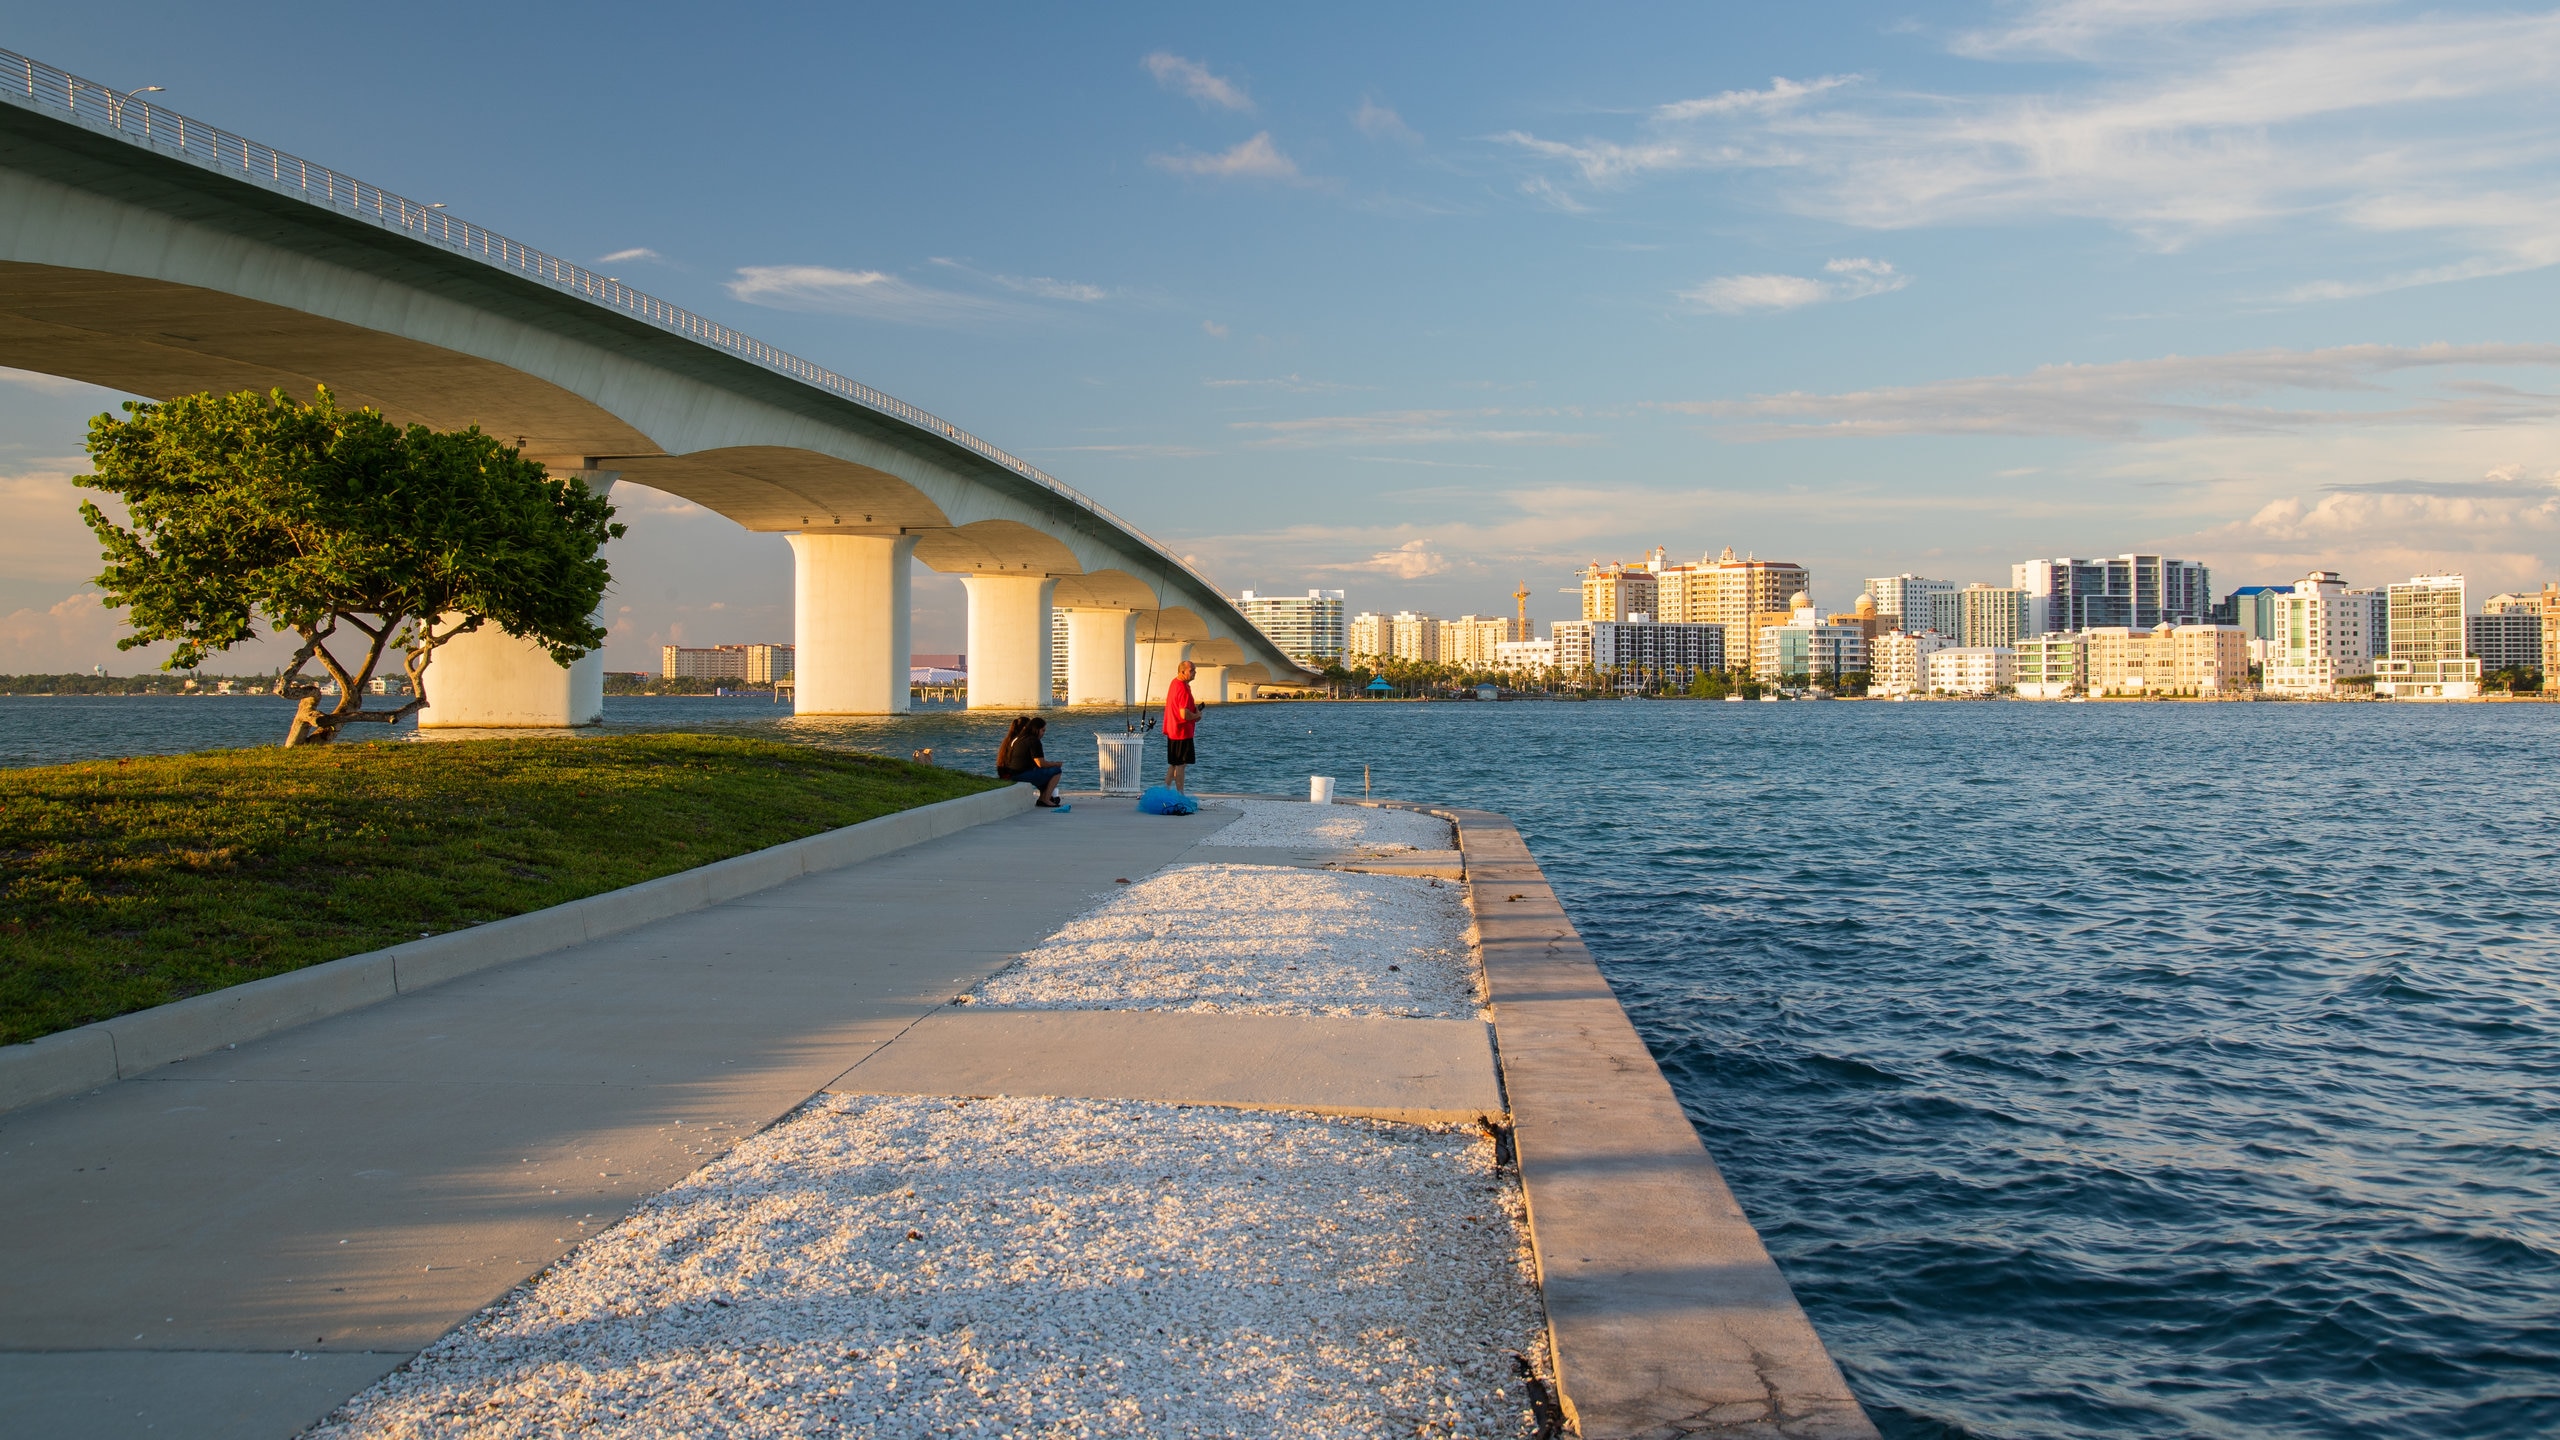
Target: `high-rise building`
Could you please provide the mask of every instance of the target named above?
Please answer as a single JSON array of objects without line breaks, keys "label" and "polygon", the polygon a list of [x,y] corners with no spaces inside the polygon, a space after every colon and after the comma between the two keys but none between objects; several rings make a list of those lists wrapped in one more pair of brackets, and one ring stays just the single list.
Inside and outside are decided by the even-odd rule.
[{"label": "high-rise building", "polygon": [[2236,626],[2163,623],[2145,631],[2122,626],[2094,627],[2086,631],[2088,689],[2096,695],[2207,695],[2236,693],[2246,688],[2248,675],[2247,636]]},{"label": "high-rise building", "polygon": [[2014,587],[1998,587],[1976,583],[1954,594],[1960,608],[1958,636],[1962,646],[1970,648],[2012,648],[2026,629],[2026,592]]},{"label": "high-rise building", "polygon": [[[791,646],[757,646],[732,644],[707,647],[682,647],[670,645],[662,647],[662,677],[672,679],[733,680],[769,683],[772,652],[779,651],[787,658],[793,652]],[[750,673],[751,652],[764,651],[763,664],[767,672],[761,680]],[[789,673],[790,664],[785,658],[783,673]]]},{"label": "high-rise building", "polygon": [[1391,617],[1369,612],[1363,612],[1350,620],[1346,627],[1346,659],[1372,662],[1393,656],[1393,630]]},{"label": "high-rise building", "polygon": [[2466,654],[2466,580],[2461,574],[2420,576],[2388,586],[2389,616],[2388,655],[2375,661],[2376,695],[2388,698],[2440,700],[2473,699],[2479,695],[2480,662]]},{"label": "high-rise building", "polygon": [[2200,562],[2169,559],[2154,555],[2125,554],[2111,559],[2055,559],[2020,562],[2012,567],[2012,585],[2027,595],[2025,634],[2116,627],[2148,630],[2165,621],[2173,624],[2208,623],[2213,609],[2208,568]]},{"label": "high-rise building", "polygon": [[2062,699],[2088,687],[2087,638],[2075,632],[2050,632],[2022,637],[2015,647],[2015,687],[2020,698],[2049,700]]},{"label": "high-rise building", "polygon": [[2272,693],[2296,695],[2334,695],[2345,680],[2372,676],[2374,656],[2370,603],[2365,595],[2351,591],[2336,572],[2314,571],[2293,586],[2265,590],[2272,631],[2267,643],[2262,688]]},{"label": "high-rise building", "polygon": [[1661,551],[1657,549],[1648,562],[1603,564],[1596,561],[1582,572],[1582,620],[1624,621],[1637,614],[1655,614]]},{"label": "high-rise building", "polygon": [[2543,687],[2546,693],[2560,694],[2560,584],[2546,584],[2541,592],[2543,628],[2542,647],[2545,663]]},{"label": "high-rise building", "polygon": [[1929,600],[1933,594],[1956,592],[1960,587],[1955,581],[1931,579],[1904,572],[1900,575],[1866,579],[1864,593],[1874,601],[1883,629],[1915,632],[1937,628]]},{"label": "high-rise building", "polygon": [[1513,640],[1513,620],[1509,616],[1481,617],[1470,614],[1455,620],[1442,622],[1439,628],[1439,659],[1442,664],[1490,670],[1497,665],[1497,647]]},{"label": "high-rise building", "polygon": [[1429,615],[1407,611],[1394,614],[1389,624],[1389,655],[1394,659],[1415,663],[1431,664],[1440,662],[1440,631],[1443,623]]},{"label": "high-rise building", "polygon": [[2543,672],[2547,659],[2543,644],[2544,619],[2541,594],[2512,592],[2489,597],[2482,605],[2482,614],[2466,619],[2466,652],[2480,663],[2482,676],[2508,671]]},{"label": "high-rise building", "polygon": [[1889,696],[1925,693],[1927,689],[1927,660],[1934,652],[1948,647],[1951,642],[1934,630],[1924,629],[1916,632],[1894,629],[1876,637],[1869,652],[1869,694]]},{"label": "high-rise building", "polygon": [[2277,598],[2292,591],[2292,586],[2249,585],[2236,588],[2214,604],[2210,618],[2213,623],[2238,625],[2248,637],[2263,641],[2275,639],[2275,603]]},{"label": "high-rise building", "polygon": [[[1540,674],[1557,669],[1557,641],[1550,639],[1511,641],[1497,645],[1494,668],[1513,673]],[[1588,643],[1586,630],[1585,649],[1587,655]],[[1588,622],[1565,622],[1579,624]]]},{"label": "high-rise building", "polygon": [[1592,672],[1611,679],[1621,688],[1636,689],[1655,684],[1686,688],[1702,673],[1724,669],[1724,628],[1718,625],[1632,621],[1588,621],[1558,622],[1553,629],[1554,665],[1567,676]]},{"label": "high-rise building", "polygon": [[1346,642],[1344,614],[1346,592],[1339,590],[1311,590],[1302,595],[1261,595],[1250,589],[1241,592],[1236,602],[1240,612],[1291,658],[1317,668],[1343,659]]},{"label": "high-rise building", "polygon": [[1737,559],[1729,547],[1719,557],[1707,557],[1691,564],[1665,566],[1655,574],[1656,605],[1649,613],[1661,623],[1710,623],[1724,625],[1729,639],[1753,629],[1755,617],[1775,613],[1783,620],[1790,611],[1790,596],[1810,589],[1810,573],[1803,566],[1783,561],[1761,561],[1754,555]]},{"label": "high-rise building", "polygon": [[792,645],[752,644],[747,647],[745,678],[751,684],[771,684],[796,672],[796,647]]},{"label": "high-rise building", "polygon": [[1050,614],[1051,659],[1050,680],[1053,693],[1064,692],[1070,683],[1069,641],[1071,631],[1068,609],[1053,607]]}]

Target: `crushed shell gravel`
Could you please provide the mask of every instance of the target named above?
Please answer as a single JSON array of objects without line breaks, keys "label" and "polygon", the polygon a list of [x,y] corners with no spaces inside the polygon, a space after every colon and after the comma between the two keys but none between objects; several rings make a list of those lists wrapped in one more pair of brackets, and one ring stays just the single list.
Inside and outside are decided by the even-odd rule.
[{"label": "crushed shell gravel", "polygon": [[316,1437],[757,1436],[1519,1436],[1537,1433],[1520,1366],[1538,1362],[1541,1327],[1517,1186],[1476,1131],[1299,1116],[1077,1100],[957,1100],[826,1096],[669,1190],[426,1350],[311,1431]]},{"label": "crushed shell gravel", "polygon": [[970,993],[973,1003],[1031,1009],[1150,1009],[1246,1014],[1465,1018],[1480,1014],[1480,974],[1467,939],[1469,919],[1460,885],[1450,881],[1267,866],[1205,864],[1173,866],[1127,888],[1065,926]]},{"label": "crushed shell gravel", "polygon": [[1242,809],[1243,815],[1201,841],[1204,846],[1238,846],[1331,849],[1401,850],[1406,849],[1445,850],[1455,848],[1455,834],[1449,823],[1434,816],[1408,810],[1341,804],[1325,805],[1280,801],[1214,801],[1211,806]]}]

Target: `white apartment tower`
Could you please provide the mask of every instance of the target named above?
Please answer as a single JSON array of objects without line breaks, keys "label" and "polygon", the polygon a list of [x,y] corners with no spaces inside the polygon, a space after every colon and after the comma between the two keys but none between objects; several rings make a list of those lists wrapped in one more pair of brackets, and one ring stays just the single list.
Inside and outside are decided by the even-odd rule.
[{"label": "white apartment tower", "polygon": [[2479,697],[2480,661],[2466,654],[2466,580],[2459,573],[2415,577],[2388,587],[2389,618],[2388,655],[2375,661],[2376,694],[2387,698],[2440,700],[2473,699]]},{"label": "white apartment tower", "polygon": [[1936,594],[1951,594],[1961,589],[1955,581],[1931,579],[1907,573],[1894,576],[1868,578],[1863,591],[1873,601],[1883,629],[1911,632],[1936,629],[1929,597]]},{"label": "white apartment tower", "polygon": [[2165,621],[2172,624],[2206,623],[2212,610],[2209,569],[2201,563],[2153,555],[2127,554],[2109,559],[2054,559],[2020,562],[2012,566],[2012,587],[2026,593],[2025,634],[2117,627],[2148,630]]},{"label": "white apartment tower", "polygon": [[2267,651],[2261,688],[2273,693],[2303,696],[2335,695],[2345,679],[2373,676],[2375,654],[2368,597],[2350,590],[2337,572],[2314,571],[2286,592],[2272,592],[2271,635]]},{"label": "white apartment tower", "polygon": [[1261,595],[1250,589],[1241,592],[1236,603],[1241,613],[1292,658],[1316,668],[1343,659],[1345,649],[1344,590],[1311,590],[1302,595]]}]

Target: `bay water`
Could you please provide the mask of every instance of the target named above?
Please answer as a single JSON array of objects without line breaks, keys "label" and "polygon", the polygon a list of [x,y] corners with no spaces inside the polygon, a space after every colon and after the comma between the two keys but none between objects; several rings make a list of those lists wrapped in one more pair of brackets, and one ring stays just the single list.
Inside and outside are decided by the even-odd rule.
[{"label": "bay water", "polygon": [[[1495,703],[1283,703],[1212,710],[1193,787],[1302,795],[1311,773],[1383,796],[1481,806],[1513,816],[1863,1402],[1889,1437],[2532,1436],[2560,1434],[2560,705]],[[273,742],[291,708],[268,698],[0,699],[0,765]],[[612,699],[605,728],[767,733],[987,769],[1006,717],[937,709],[892,719],[786,721],[755,700]],[[1052,711],[1049,752],[1091,783],[1094,730],[1120,730],[1124,716]]]}]

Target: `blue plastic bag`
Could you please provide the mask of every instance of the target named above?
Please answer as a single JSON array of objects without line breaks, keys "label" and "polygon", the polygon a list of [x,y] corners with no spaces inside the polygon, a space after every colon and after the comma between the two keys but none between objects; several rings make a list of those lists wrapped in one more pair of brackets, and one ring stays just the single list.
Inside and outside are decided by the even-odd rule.
[{"label": "blue plastic bag", "polygon": [[1190,815],[1197,812],[1197,802],[1186,794],[1166,786],[1157,785],[1146,788],[1136,807],[1140,813],[1160,815]]}]

